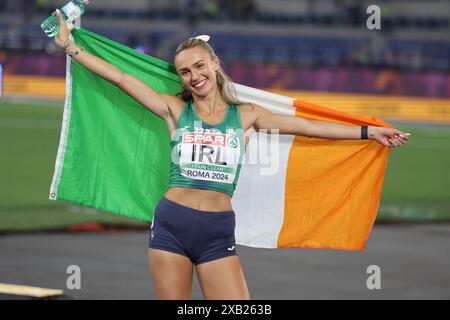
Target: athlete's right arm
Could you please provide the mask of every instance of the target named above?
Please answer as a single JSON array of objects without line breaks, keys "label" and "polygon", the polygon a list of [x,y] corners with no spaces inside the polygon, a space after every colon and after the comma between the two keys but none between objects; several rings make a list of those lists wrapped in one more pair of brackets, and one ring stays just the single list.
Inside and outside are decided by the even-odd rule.
[{"label": "athlete's right arm", "polygon": [[81,49],[73,42],[69,38],[72,29],[69,25],[65,23],[62,13],[58,10],[56,13],[60,22],[60,30],[58,34],[55,38],[55,42],[57,46],[65,50],[75,60],[89,70],[108,81],[117,86],[145,107],[165,120],[170,113],[170,106],[176,98],[168,95],[160,94],[137,78],[129,74],[123,72],[111,64]]}]

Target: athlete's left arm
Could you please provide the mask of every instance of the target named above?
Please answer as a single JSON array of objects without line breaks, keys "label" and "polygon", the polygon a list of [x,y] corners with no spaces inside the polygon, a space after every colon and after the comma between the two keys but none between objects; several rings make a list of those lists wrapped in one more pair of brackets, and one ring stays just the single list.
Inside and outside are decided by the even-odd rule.
[{"label": "athlete's left arm", "polygon": [[[309,137],[315,137],[325,139],[350,139],[361,140],[361,126],[346,125],[314,120],[310,120],[300,117],[276,114],[260,106],[253,104],[256,115],[254,125],[256,132],[263,129],[268,130],[278,129],[280,134],[286,134],[299,135]],[[372,139],[383,145],[390,147],[395,147],[400,146],[407,142],[410,134],[401,131],[396,129],[373,126],[368,126],[368,139]]]}]

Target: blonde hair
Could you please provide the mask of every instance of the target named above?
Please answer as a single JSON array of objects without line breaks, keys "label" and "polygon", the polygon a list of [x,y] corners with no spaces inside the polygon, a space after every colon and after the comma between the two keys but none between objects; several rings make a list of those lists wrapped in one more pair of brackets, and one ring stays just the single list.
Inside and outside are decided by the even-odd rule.
[{"label": "blonde hair", "polygon": [[[231,80],[224,72],[220,66],[216,73],[217,81],[217,85],[219,89],[221,96],[227,104],[241,104],[241,102],[237,99],[235,90]],[[175,57],[182,51],[188,49],[198,47],[205,49],[208,53],[212,59],[217,56],[212,48],[206,41],[196,38],[189,38],[181,43],[177,48],[175,52]],[[177,95],[184,101],[188,101],[194,99],[190,91],[183,84],[181,90]]]}]

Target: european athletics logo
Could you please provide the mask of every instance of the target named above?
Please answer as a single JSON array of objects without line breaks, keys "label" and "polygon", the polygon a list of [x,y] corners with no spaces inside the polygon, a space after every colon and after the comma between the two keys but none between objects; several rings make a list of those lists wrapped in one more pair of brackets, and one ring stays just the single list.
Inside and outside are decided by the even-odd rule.
[{"label": "european athletics logo", "polygon": [[228,140],[227,141],[228,146],[232,148],[237,148],[238,146],[238,141],[236,137],[234,136],[229,136]]}]

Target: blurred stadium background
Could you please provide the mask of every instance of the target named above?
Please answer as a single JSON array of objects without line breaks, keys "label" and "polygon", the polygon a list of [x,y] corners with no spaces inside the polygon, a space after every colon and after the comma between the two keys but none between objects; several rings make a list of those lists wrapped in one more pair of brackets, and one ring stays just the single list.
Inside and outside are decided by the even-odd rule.
[{"label": "blurred stadium background", "polygon": [[[412,134],[410,142],[404,147],[391,150],[377,222],[390,221],[449,221],[450,213],[450,2],[445,0],[390,0],[384,1],[340,0],[92,0],[82,19],[82,27],[164,60],[171,61],[176,44],[188,37],[201,34],[211,34],[210,42],[223,61],[225,70],[235,82],[274,91],[350,113],[377,116]],[[78,206],[47,200],[58,146],[65,92],[65,56],[43,32],[38,25],[55,9],[68,1],[35,0],[0,0],[0,62],[3,72],[0,106],[0,232],[71,228],[75,230],[102,230],[101,225],[84,225],[88,223],[121,224],[143,226],[139,222]],[[381,30],[368,30],[366,7],[375,3],[381,7]]]}]

